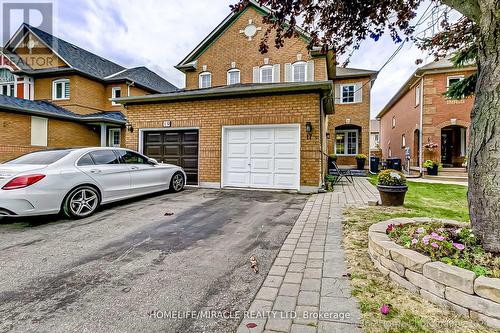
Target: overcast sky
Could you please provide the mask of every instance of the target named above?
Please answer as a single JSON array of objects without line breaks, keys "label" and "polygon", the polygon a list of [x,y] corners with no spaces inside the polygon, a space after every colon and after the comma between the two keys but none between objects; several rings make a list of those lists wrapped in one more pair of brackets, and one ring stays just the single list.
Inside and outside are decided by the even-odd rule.
[{"label": "overcast sky", "polygon": [[[145,65],[179,87],[184,87],[183,75],[173,67],[186,55],[230,13],[229,6],[237,0],[139,0],[63,0],[55,2],[55,35],[97,54],[128,67]],[[429,61],[433,60],[422,53],[413,45],[407,44],[379,75],[372,91],[371,113],[373,118],[416,69],[415,60],[420,57]],[[386,36],[376,42],[368,39],[351,59],[350,67],[378,70],[398,47]],[[427,6],[425,3],[420,10],[422,13]],[[420,27],[425,28],[426,22]]]}]

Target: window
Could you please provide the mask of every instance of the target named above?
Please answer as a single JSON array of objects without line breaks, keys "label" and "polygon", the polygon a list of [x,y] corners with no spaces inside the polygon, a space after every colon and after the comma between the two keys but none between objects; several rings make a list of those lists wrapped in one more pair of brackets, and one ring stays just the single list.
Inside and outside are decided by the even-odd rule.
[{"label": "window", "polygon": [[19,157],[15,159],[5,163],[6,164],[17,164],[40,165],[48,165],[54,163],[69,154],[69,153],[74,150],[70,149],[59,149],[55,150],[49,150],[33,152]]},{"label": "window", "polygon": [[340,155],[356,155],[358,152],[358,130],[337,130],[335,136],[335,154]]},{"label": "window", "polygon": [[395,128],[396,126],[396,118],[394,115],[392,118],[392,128]]},{"label": "window", "polygon": [[63,79],[59,80],[53,81],[53,99],[56,100],[66,100],[70,98],[70,81],[67,79]]},{"label": "window", "polygon": [[96,165],[119,164],[119,159],[112,150],[98,150],[90,153],[90,154]]},{"label": "window", "polygon": [[31,146],[47,146],[48,136],[48,119],[46,118],[34,117],[34,115],[31,119]]},{"label": "window", "polygon": [[[121,96],[121,88],[119,87],[113,87],[112,90],[112,98],[120,98]],[[117,103],[113,101],[112,100],[112,104],[113,106],[120,105],[120,103]]]},{"label": "window", "polygon": [[228,71],[227,76],[227,84],[230,85],[239,84],[240,82],[240,70],[236,69],[232,69]]},{"label": "window", "polygon": [[353,84],[351,85],[341,85],[341,102],[344,103],[354,103],[355,101],[355,85]]},{"label": "window", "polygon": [[1,68],[3,69],[0,69],[0,95],[4,95],[11,96],[15,97],[15,77],[11,72],[11,71],[5,68]]},{"label": "window", "polygon": [[402,134],[402,146],[403,148],[406,147],[406,139],[405,134]]},{"label": "window", "polygon": [[212,75],[208,72],[204,72],[199,75],[199,88],[202,89],[206,88],[210,88],[212,84],[211,79]]},{"label": "window", "polygon": [[90,154],[87,154],[80,158],[81,159],[77,162],[77,166],[85,166],[94,165],[94,162]]},{"label": "window", "polygon": [[121,159],[122,163],[129,164],[148,164],[148,159],[143,156],[134,152],[121,150],[117,152]]},{"label": "window", "polygon": [[119,129],[109,129],[108,144],[109,147],[120,147],[121,145],[121,130]]},{"label": "window", "polygon": [[260,82],[263,83],[272,83],[274,82],[273,71],[273,66],[267,65],[260,68]]},{"label": "window", "polygon": [[293,82],[305,82],[306,80],[306,70],[307,66],[306,62],[298,62],[294,64],[293,65]]},{"label": "window", "polygon": [[451,76],[447,77],[447,88],[448,88],[453,84],[464,79],[464,76],[462,75],[458,75],[456,76]]},{"label": "window", "polygon": [[418,86],[416,86],[415,91],[415,104],[417,107],[420,103],[420,98],[421,92],[420,85]]}]

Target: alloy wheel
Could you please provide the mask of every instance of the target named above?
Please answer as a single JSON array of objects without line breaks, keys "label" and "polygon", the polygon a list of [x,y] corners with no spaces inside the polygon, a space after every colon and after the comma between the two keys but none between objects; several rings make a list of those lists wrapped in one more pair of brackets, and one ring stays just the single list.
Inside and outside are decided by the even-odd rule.
[{"label": "alloy wheel", "polygon": [[89,189],[85,188],[79,190],[72,195],[70,202],[69,207],[72,213],[76,216],[80,217],[89,215],[97,208],[99,200],[97,193]]},{"label": "alloy wheel", "polygon": [[184,178],[182,174],[178,173],[173,176],[172,183],[173,188],[176,192],[181,191],[184,185]]}]

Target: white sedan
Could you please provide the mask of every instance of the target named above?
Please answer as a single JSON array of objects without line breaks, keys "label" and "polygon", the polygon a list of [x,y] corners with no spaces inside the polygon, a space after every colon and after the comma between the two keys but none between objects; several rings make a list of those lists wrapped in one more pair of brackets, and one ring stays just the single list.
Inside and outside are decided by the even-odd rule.
[{"label": "white sedan", "polygon": [[0,216],[26,216],[56,214],[62,211],[70,218],[82,218],[92,215],[100,205],[142,195],[166,190],[181,191],[185,186],[186,175],[181,167],[168,164],[160,164],[153,159],[127,149],[98,147],[98,148],[59,149],[39,151],[30,153],[0,165]]}]

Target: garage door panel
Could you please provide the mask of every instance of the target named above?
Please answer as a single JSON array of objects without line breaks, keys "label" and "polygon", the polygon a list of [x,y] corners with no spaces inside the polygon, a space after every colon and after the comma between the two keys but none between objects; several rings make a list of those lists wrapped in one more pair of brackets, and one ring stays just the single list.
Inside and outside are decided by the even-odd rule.
[{"label": "garage door panel", "polygon": [[164,134],[164,142],[167,143],[180,143],[181,141],[181,137],[180,133],[175,133],[167,132],[165,133]]},{"label": "garage door panel", "polygon": [[159,146],[147,146],[144,152],[147,156],[152,157],[159,156],[163,155],[161,153],[162,149],[161,146],[157,145]]},{"label": "garage door panel", "polygon": [[198,142],[198,133],[197,131],[195,132],[187,132],[183,133],[183,142],[192,142],[197,144]]},{"label": "garage door panel", "polygon": [[275,156],[279,157],[284,156],[294,156],[294,158],[297,154],[297,149],[298,145],[294,143],[276,143],[275,146]]},{"label": "garage door panel", "polygon": [[196,158],[182,158],[181,160],[181,164],[185,166],[183,167],[186,169],[197,169],[198,165],[198,159]]},{"label": "garage door panel", "polygon": [[161,133],[147,133],[146,136],[146,141],[149,143],[161,143],[162,141],[162,137]]},{"label": "garage door panel", "polygon": [[272,143],[252,143],[251,146],[251,156],[270,156],[270,158],[273,154],[273,147]]},{"label": "garage door panel", "polygon": [[238,128],[233,127],[224,129],[224,147],[223,172],[223,186],[232,186],[262,188],[297,189],[299,182],[299,168],[298,164],[300,156],[299,150],[300,144],[298,127],[274,126],[270,125],[261,127],[256,125],[255,127]]},{"label": "garage door panel", "polygon": [[198,154],[198,145],[190,144],[186,144],[181,146],[182,148],[182,155],[190,155],[197,156]]},{"label": "garage door panel", "polygon": [[168,146],[164,146],[164,155],[167,156],[180,156],[181,154],[181,147],[178,145],[173,146],[169,145]]}]

